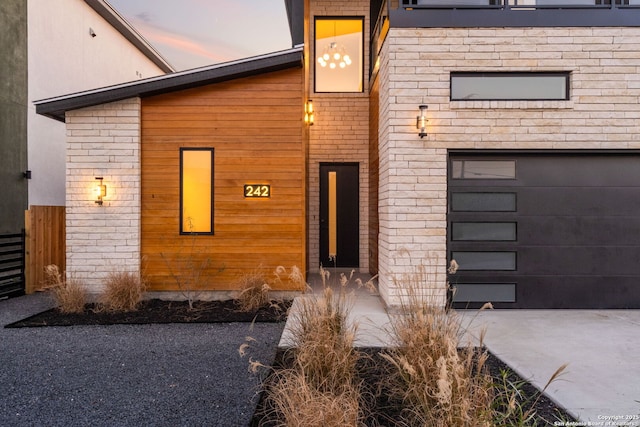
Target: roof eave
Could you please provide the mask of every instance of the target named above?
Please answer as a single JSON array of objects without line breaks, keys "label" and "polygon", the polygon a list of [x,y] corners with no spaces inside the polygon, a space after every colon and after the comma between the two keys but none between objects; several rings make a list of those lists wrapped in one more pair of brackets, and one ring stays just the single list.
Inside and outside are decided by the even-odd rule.
[{"label": "roof eave", "polygon": [[119,32],[131,43],[165,73],[170,73],[176,71],[174,67],[120,14],[105,0],[83,0],[113,27]]},{"label": "roof eave", "polygon": [[35,101],[36,113],[64,122],[66,111],[93,106],[135,97],[145,97],[187,89],[210,84],[302,66],[302,49],[298,47],[288,50],[195,69],[136,81],[43,100]]}]

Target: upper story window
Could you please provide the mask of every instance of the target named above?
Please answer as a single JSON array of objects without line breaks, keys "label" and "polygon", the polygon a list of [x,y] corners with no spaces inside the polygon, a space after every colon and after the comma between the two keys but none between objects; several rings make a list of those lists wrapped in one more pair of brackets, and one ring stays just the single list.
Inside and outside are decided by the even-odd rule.
[{"label": "upper story window", "polygon": [[546,72],[518,72],[510,73],[500,72],[460,73],[451,73],[450,92],[451,101],[470,100],[569,100],[569,72],[550,73]]},{"label": "upper story window", "polygon": [[315,17],[315,92],[363,92],[364,40],[363,36],[364,22],[363,17]]}]

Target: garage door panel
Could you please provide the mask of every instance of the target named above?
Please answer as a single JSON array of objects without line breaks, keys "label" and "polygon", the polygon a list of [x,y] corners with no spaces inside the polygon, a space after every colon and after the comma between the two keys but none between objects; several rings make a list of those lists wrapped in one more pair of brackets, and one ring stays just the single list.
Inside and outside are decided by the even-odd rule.
[{"label": "garage door panel", "polygon": [[517,222],[517,237],[520,242],[525,242],[530,245],[543,245],[547,246],[554,245],[592,245],[606,242],[610,245],[621,246],[637,246],[640,241],[640,216],[634,217],[627,217],[563,216],[531,217],[523,216]]},{"label": "garage door panel", "polygon": [[[479,308],[489,301],[495,309],[514,308],[545,309],[604,309],[637,308],[640,304],[640,284],[635,278],[626,276],[593,276],[587,277],[581,276],[565,277],[535,276],[521,276],[515,284],[515,302],[508,302],[500,301],[507,294],[509,287],[513,282],[513,277],[497,276],[492,278],[484,277],[475,277],[463,283],[453,282],[452,287],[486,285],[492,289],[498,284],[502,285],[501,290],[491,292],[478,296],[478,293],[467,293],[459,297],[454,305],[458,308]],[[464,295],[469,295],[473,300],[464,300]],[[498,299],[492,299],[491,295],[495,295]],[[548,297],[553,294],[553,298]]]},{"label": "garage door panel", "polygon": [[[522,278],[518,284],[518,304],[515,308],[549,308],[561,309],[565,308],[586,309],[605,309],[638,307],[640,303],[638,283],[635,278],[619,276],[562,277],[532,276]],[[553,294],[553,298],[548,297]]]},{"label": "garage door panel", "polygon": [[[454,307],[478,307],[489,300],[498,308],[640,308],[640,156],[636,153],[503,153],[476,152],[464,154],[450,154],[459,167],[457,180],[449,175],[448,246],[449,257],[459,256],[464,265],[450,281],[462,289],[454,301]],[[483,164],[477,160],[495,162],[500,160],[515,161],[515,177],[500,179],[480,179]],[[462,301],[466,297],[476,301]],[[495,163],[487,163],[494,169]],[[511,259],[505,253],[514,254]]]},{"label": "garage door panel", "polygon": [[610,186],[636,187],[634,180],[637,179],[637,170],[640,166],[640,159],[635,156],[613,155],[534,155],[517,157],[517,183],[513,183],[518,187],[540,186],[547,187],[554,187],[560,185],[571,187],[578,186],[599,187],[605,182]]},{"label": "garage door panel", "polygon": [[535,247],[519,246],[517,260],[518,266],[517,270],[520,275],[543,275],[566,276],[583,275],[587,276],[594,275],[637,275],[638,265],[640,261],[640,251],[638,247],[582,246],[539,246]]},{"label": "garage door panel", "polygon": [[534,187],[519,190],[518,195],[518,214],[523,215],[554,216],[573,215],[619,216],[631,216],[640,212],[640,188],[602,187],[598,188],[578,187],[569,188],[565,187]]}]

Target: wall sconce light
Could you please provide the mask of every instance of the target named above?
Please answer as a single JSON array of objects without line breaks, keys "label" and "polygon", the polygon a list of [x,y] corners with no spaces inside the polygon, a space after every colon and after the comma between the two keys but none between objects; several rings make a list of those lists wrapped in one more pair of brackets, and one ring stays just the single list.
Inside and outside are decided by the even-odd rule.
[{"label": "wall sconce light", "polygon": [[312,100],[308,100],[305,104],[304,109],[305,114],[304,117],[304,121],[306,125],[312,126],[314,123],[314,113],[313,102]]},{"label": "wall sconce light", "polygon": [[95,192],[97,200],[94,202],[101,206],[103,205],[103,200],[105,196],[106,198],[107,192],[107,186],[103,184],[103,177],[95,177],[95,178],[98,182],[95,188]]},{"label": "wall sconce light", "polygon": [[426,117],[426,111],[428,107],[427,105],[420,105],[419,108],[420,112],[418,116],[417,115],[416,128],[419,129],[419,136],[422,138],[427,135],[426,130],[427,123],[428,121]]}]

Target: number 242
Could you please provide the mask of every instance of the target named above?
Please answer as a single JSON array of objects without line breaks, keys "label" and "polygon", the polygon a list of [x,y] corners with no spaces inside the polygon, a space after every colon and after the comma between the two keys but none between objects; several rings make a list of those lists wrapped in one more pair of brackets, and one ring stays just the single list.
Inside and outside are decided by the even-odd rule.
[{"label": "number 242", "polygon": [[264,185],[245,185],[245,197],[270,197],[270,186]]}]

